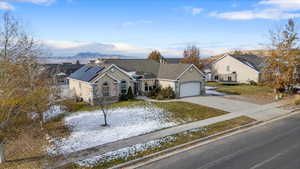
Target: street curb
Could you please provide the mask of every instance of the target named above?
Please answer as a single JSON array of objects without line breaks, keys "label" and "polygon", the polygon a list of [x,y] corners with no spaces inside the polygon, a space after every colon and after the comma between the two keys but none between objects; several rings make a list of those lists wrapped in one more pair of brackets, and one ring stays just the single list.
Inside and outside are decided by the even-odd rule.
[{"label": "street curb", "polygon": [[[293,115],[298,114],[300,113],[300,112],[298,109],[294,110],[293,110],[285,115],[277,117],[274,118],[266,121],[256,121],[239,127],[228,130],[203,138],[195,140],[194,141],[183,144],[155,153],[148,155],[144,157],[133,160],[114,166],[108,169],[118,169],[122,168],[133,169],[149,164],[154,162],[171,156],[175,154],[191,150],[192,149],[198,147],[214,142],[223,138],[227,137],[247,131],[254,128],[268,124],[272,122],[287,118]],[[219,138],[214,138],[214,137],[218,137]]]},{"label": "street curb", "polygon": [[[216,140],[210,140],[216,138],[214,137],[219,137],[236,131],[254,126],[259,124],[263,122],[259,121],[256,121],[242,126],[231,129],[217,133],[206,137],[191,141],[191,142],[186,143],[182,144],[163,150],[146,156],[133,160],[114,166],[108,169],[114,169],[127,168],[125,167],[133,168],[137,168],[137,167],[145,165],[145,164],[139,165],[138,164],[144,162],[142,161],[147,161],[146,164],[153,162],[159,160],[161,156],[175,152],[177,150],[187,151],[188,150],[194,145],[199,143],[203,143],[206,141],[214,141]],[[202,145],[199,145],[195,147],[198,147]],[[157,158],[158,159],[153,159],[153,158]],[[133,166],[133,167],[131,167],[129,166]],[[167,157],[162,157],[165,158]],[[133,165],[138,165],[136,166]]]}]

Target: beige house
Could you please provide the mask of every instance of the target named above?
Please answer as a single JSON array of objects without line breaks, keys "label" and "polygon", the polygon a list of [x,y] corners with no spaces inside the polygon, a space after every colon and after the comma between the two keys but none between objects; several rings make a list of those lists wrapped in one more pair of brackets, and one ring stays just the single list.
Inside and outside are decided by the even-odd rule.
[{"label": "beige house", "polygon": [[86,65],[69,76],[69,87],[77,97],[81,98],[84,101],[93,104],[100,98],[104,96],[107,99],[112,102],[116,102],[121,94],[126,94],[130,88],[135,95],[144,95],[153,90],[158,86],[165,88],[170,86],[174,91],[177,97],[182,97],[197,96],[205,93],[204,84],[204,80],[203,73],[195,66],[191,64],[171,64],[159,63],[152,60],[144,59],[106,59],[104,60],[100,60],[96,63]]},{"label": "beige house", "polygon": [[230,83],[242,83],[259,82],[261,79],[261,70],[263,66],[264,62],[262,58],[255,55],[241,55],[227,54],[212,63],[212,72],[214,80],[219,82]]}]

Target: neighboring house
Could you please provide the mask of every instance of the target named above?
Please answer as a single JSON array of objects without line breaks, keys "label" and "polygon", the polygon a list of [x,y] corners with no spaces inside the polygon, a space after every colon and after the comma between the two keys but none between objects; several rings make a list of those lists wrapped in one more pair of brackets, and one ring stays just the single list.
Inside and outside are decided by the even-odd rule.
[{"label": "neighboring house", "polygon": [[73,73],[79,69],[83,66],[85,65],[81,64],[74,64],[66,62],[67,63],[57,64],[44,64],[44,65],[46,69],[49,74],[50,77],[54,79],[54,80],[57,84],[62,85],[68,84],[68,80],[67,79],[68,76]]},{"label": "neighboring house", "polygon": [[243,55],[225,54],[224,56],[218,59],[212,63],[212,71],[214,80],[219,82],[230,83],[241,83],[260,82],[261,78],[261,71],[264,64],[264,60],[262,58],[255,55]]},{"label": "neighboring house", "polygon": [[74,73],[69,76],[69,88],[73,91],[75,95],[92,104],[96,104],[98,98],[104,97],[113,102],[117,101],[120,95],[127,93],[130,87],[135,95],[144,95],[153,90],[159,86],[163,88],[170,87],[174,90],[176,97],[180,97],[197,96],[202,94],[205,92],[204,87],[204,80],[203,73],[198,68],[191,64],[167,64],[159,63],[155,61],[146,59],[105,59],[100,61],[96,64],[92,64],[86,65]]}]

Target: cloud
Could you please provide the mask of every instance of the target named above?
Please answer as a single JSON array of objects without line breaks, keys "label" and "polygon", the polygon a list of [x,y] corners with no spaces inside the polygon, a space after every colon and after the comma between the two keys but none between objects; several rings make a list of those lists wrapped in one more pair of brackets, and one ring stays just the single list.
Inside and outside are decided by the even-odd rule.
[{"label": "cloud", "polygon": [[133,26],[142,25],[148,24],[152,24],[153,22],[149,20],[138,20],[136,21],[127,21],[121,24],[121,27],[124,28]]},{"label": "cloud", "polygon": [[199,14],[203,11],[203,8],[199,8],[187,6],[183,8],[185,9],[184,10],[188,13],[194,16],[198,15]]},{"label": "cloud", "polygon": [[38,4],[47,5],[52,4],[52,3],[56,1],[54,0],[5,0],[8,2],[15,2],[30,3]]},{"label": "cloud", "polygon": [[15,8],[13,6],[6,2],[1,2],[0,0],[0,9],[5,10],[14,10]]},{"label": "cloud", "polygon": [[295,18],[300,17],[300,12],[295,12],[299,10],[300,10],[300,1],[298,0],[262,0],[258,2],[258,8],[250,10],[237,11],[225,12],[211,12],[210,15],[211,16],[218,18],[233,20],[241,20],[262,19],[280,19]]}]

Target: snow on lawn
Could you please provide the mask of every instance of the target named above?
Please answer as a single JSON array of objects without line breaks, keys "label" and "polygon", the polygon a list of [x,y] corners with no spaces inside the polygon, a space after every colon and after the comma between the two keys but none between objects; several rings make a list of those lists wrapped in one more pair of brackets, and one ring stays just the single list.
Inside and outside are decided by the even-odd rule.
[{"label": "snow on lawn", "polygon": [[219,92],[215,90],[218,88],[210,86],[205,86],[206,92],[207,95],[218,96],[224,96],[225,94],[226,93]]},{"label": "snow on lawn", "polygon": [[47,121],[61,114],[65,113],[65,112],[62,107],[63,106],[58,105],[54,105],[52,106],[51,106],[49,110],[43,113],[43,120],[46,121]]},{"label": "snow on lawn", "polygon": [[52,148],[48,148],[48,152],[53,154],[68,153],[77,151],[108,143],[127,138],[147,133],[164,128],[169,127],[176,125],[177,124],[173,122],[169,122],[166,116],[167,112],[163,109],[158,108],[153,105],[147,105],[149,106],[126,107],[108,110],[108,119],[109,127],[103,127],[102,125],[104,121],[103,119],[103,115],[101,110],[90,112],[80,112],[72,115],[65,118],[65,124],[70,128],[71,132],[69,137],[61,139],[53,138],[52,143],[56,149]]},{"label": "snow on lawn", "polygon": [[142,144],[138,144],[128,147],[123,148],[115,151],[105,153],[105,154],[97,156],[91,158],[76,162],[76,164],[86,167],[92,167],[98,164],[106,162],[109,162],[113,160],[120,159],[128,159],[129,157],[137,155],[137,153],[143,152],[147,150],[159,147],[164,144],[170,142],[172,142],[176,140],[176,137],[174,136],[168,136],[166,137],[150,141],[146,143]]}]

